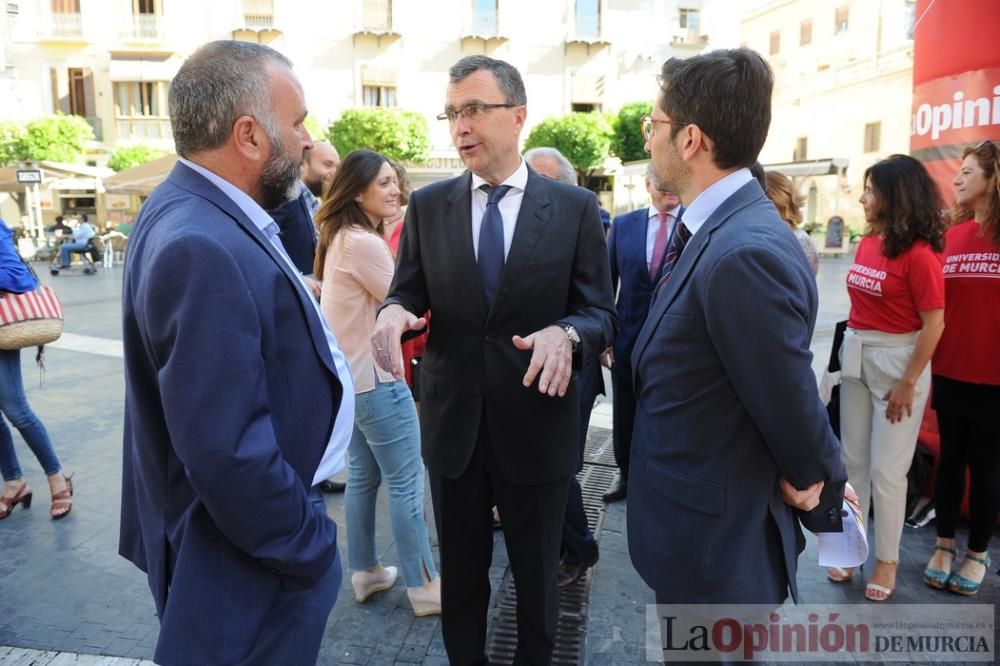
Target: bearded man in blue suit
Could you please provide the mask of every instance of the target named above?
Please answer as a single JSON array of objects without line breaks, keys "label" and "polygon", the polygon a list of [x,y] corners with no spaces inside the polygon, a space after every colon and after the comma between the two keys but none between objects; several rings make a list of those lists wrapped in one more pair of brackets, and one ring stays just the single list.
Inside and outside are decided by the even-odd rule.
[{"label": "bearded man in blue suit", "polygon": [[158,664],[313,664],[342,578],[334,525],[316,484],[340,470],[353,426],[353,384],[342,352],[278,237],[278,227],[264,211],[281,205],[294,190],[302,154],[312,143],[302,124],[306,114],[302,91],[287,59],[266,46],[224,40],[203,45],[182,66],[171,84],[168,102],[179,163],[144,204],[131,237],[123,288],[123,332],[126,390],[120,553],[147,574],[161,628],[154,656]]}]

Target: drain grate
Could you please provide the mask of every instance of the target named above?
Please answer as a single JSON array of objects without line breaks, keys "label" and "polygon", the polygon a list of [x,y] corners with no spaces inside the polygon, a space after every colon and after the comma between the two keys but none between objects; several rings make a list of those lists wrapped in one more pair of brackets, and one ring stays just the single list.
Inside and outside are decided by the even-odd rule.
[{"label": "drain grate", "polygon": [[[611,431],[603,428],[591,427],[588,432],[583,469],[577,476],[581,486],[584,508],[592,531],[598,539],[605,514],[605,506],[601,496],[609,488],[617,474],[614,461],[611,440]],[[551,663],[559,665],[575,665],[584,663],[588,606],[593,568],[579,581],[568,587],[560,588],[560,608],[555,647]],[[487,648],[487,654],[492,664],[512,664],[517,641],[516,594],[512,573],[507,569],[491,617]]]},{"label": "drain grate", "polygon": [[616,468],[617,466],[614,455],[612,435],[612,431],[608,429],[596,427],[589,427],[588,434],[584,452],[584,463],[587,463],[609,467]]}]

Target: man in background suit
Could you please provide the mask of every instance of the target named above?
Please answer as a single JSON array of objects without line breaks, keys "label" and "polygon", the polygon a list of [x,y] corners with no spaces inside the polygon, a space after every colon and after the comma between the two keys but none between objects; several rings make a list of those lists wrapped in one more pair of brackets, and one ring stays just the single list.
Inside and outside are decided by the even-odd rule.
[{"label": "man in background suit", "polygon": [[317,233],[314,223],[314,216],[319,207],[323,189],[332,179],[340,162],[339,156],[334,147],[325,142],[314,142],[311,149],[306,150],[300,169],[300,182],[297,196],[269,213],[280,229],[280,238],[284,247],[298,269],[304,275],[313,275]]},{"label": "man in background suit", "polygon": [[400,337],[423,327],[421,315],[433,305],[433,320],[421,368],[421,413],[423,455],[429,471],[441,556],[443,638],[451,664],[484,664],[493,539],[491,506],[498,507],[517,592],[518,638],[514,664],[549,664],[558,620],[557,566],[569,479],[576,469],[580,404],[571,368],[610,345],[616,325],[607,254],[595,196],[586,190],[540,177],[521,160],[518,144],[526,115],[526,97],[520,73],[508,63],[483,56],[467,56],[451,67],[444,114],[457,150],[471,173],[425,187],[411,195],[399,249],[396,274],[372,336],[373,355],[381,367],[402,379]]},{"label": "man in background suit", "polygon": [[820,402],[809,349],[817,311],[817,293],[804,255],[749,171],[767,136],[773,75],[767,63],[754,51],[738,48],[667,61],[662,68],[660,94],[643,128],[657,178],[685,204],[685,213],[673,235],[649,315],[638,336],[632,356],[637,406],[628,499],[628,539],[632,561],[661,604],[781,604],[790,592],[796,598],[795,569],[804,541],[796,515],[813,531],[842,531],[840,512],[846,476],[838,444]]},{"label": "man in background suit", "polygon": [[615,341],[612,354],[613,410],[613,438],[615,459],[620,471],[619,480],[602,496],[605,502],[619,501],[626,498],[633,425],[636,407],[631,368],[631,354],[636,338],[646,319],[654,285],[658,282],[663,266],[668,240],[683,210],[676,194],[658,185],[650,162],[644,182],[651,201],[650,206],[619,216],[615,219],[609,239],[609,249],[613,284],[618,293],[616,306],[620,322],[620,329]]},{"label": "man in background suit", "polygon": [[[583,359],[583,366],[576,375],[580,400],[580,426],[578,438],[578,461],[575,474],[571,476],[564,523],[562,529],[562,542],[558,581],[559,587],[567,587],[581,579],[589,568],[595,565],[599,558],[599,549],[588,522],[582,498],[582,489],[576,476],[582,469],[583,459],[591,414],[597,397],[605,393],[604,380],[599,359]],[[577,175],[573,166],[559,150],[549,147],[537,147],[524,152],[524,159],[530,168],[545,177],[571,185],[577,185]]]},{"label": "man in background suit", "polygon": [[[123,286],[123,335],[126,387],[120,553],[147,574],[161,628],[154,656],[157,664],[308,664],[316,661],[323,632],[342,579],[335,531],[316,483],[340,470],[353,427],[353,384],[344,355],[282,245],[276,225],[264,210],[277,207],[294,191],[303,150],[312,143],[302,124],[306,114],[302,90],[285,57],[262,44],[221,40],[201,46],[182,66],[169,87],[170,115],[179,162],[143,205],[130,241]],[[232,125],[205,123],[205,118],[234,118]]]}]

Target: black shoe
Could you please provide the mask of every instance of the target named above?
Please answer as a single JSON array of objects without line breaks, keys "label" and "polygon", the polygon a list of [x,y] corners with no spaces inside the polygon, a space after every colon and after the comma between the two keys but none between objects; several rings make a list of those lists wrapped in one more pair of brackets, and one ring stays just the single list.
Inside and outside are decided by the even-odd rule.
[{"label": "black shoe", "polygon": [[602,495],[602,498],[604,502],[608,503],[620,501],[625,499],[627,495],[627,482],[623,480],[619,479],[609,490]]},{"label": "black shoe", "polygon": [[599,556],[595,553],[593,561],[574,564],[570,564],[563,561],[560,562],[558,570],[558,587],[562,588],[570,586],[583,578],[587,570],[596,564]]},{"label": "black shoe", "polygon": [[346,488],[346,483],[328,480],[320,481],[319,487],[322,492],[328,494],[335,494],[344,492]]}]

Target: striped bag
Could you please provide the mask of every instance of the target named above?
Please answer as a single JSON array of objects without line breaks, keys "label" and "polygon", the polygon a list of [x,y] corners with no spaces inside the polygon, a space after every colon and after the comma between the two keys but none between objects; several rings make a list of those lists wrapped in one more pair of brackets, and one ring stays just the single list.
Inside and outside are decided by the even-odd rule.
[{"label": "striped bag", "polygon": [[24,293],[0,292],[0,350],[12,350],[43,345],[54,341],[60,337],[63,327],[63,311],[61,302],[53,289],[47,286],[40,286],[33,291]]}]

